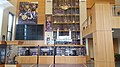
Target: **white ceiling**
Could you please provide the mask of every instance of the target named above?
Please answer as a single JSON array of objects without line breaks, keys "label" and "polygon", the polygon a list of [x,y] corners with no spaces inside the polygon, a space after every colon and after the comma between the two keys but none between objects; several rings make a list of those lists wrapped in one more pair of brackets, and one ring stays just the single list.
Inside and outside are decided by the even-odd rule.
[{"label": "white ceiling", "polygon": [[10,2],[3,0],[1,1],[0,2],[0,7],[6,8],[9,7],[14,7]]}]

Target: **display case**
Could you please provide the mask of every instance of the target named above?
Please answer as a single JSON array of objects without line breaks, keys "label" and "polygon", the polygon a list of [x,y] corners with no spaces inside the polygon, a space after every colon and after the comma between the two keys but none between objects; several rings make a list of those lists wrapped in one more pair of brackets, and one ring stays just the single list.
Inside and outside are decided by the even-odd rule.
[{"label": "display case", "polygon": [[[76,46],[70,45],[52,45],[48,46],[50,45],[42,46],[26,46],[22,45],[24,46],[20,46],[18,47],[19,51],[18,49],[18,54],[17,59],[18,57],[18,63],[23,64],[27,64],[29,63],[34,64],[38,62],[40,64],[53,64],[54,60],[56,62],[54,63],[59,63],[72,64],[76,64],[85,63],[86,61],[86,56],[85,58],[86,53],[85,46],[80,46],[74,45]],[[54,50],[55,47],[55,52]],[[78,59],[80,60],[75,60]],[[37,61],[38,60],[40,61]],[[83,61],[80,61],[81,60]],[[75,62],[72,62],[73,61]]]},{"label": "display case", "polygon": [[7,45],[5,44],[0,44],[0,64],[5,64],[6,60],[6,53]]},{"label": "display case", "polygon": [[[18,50],[18,55],[21,56],[37,56],[39,53],[39,56],[54,56],[54,46],[30,46],[26,47],[22,46],[24,47],[19,47]],[[70,45],[66,46],[63,46],[59,45],[61,46],[57,45],[58,46],[55,46],[56,51],[55,49],[55,56],[85,56],[86,54],[85,46],[68,46]]]},{"label": "display case", "polygon": [[37,56],[38,54],[38,46],[29,46],[27,47],[23,46],[19,46],[18,49],[18,56]]},{"label": "display case", "polygon": [[72,44],[79,45],[80,43],[80,22],[79,18],[80,20],[79,13],[80,15],[79,8],[79,0],[53,0],[53,37],[55,40],[55,44]]}]

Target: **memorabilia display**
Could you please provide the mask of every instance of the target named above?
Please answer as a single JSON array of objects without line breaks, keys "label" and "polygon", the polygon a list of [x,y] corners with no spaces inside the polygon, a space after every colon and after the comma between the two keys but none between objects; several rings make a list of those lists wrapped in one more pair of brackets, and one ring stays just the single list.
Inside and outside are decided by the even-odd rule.
[{"label": "memorabilia display", "polygon": [[[54,54],[54,46],[39,46],[39,48],[38,50],[38,46],[30,46],[28,47],[21,47],[17,48],[19,49],[19,54],[17,55],[22,56],[37,56],[39,53],[39,56],[53,56]],[[86,47],[76,46],[55,46],[56,50],[55,51],[55,55],[58,56],[85,56],[86,53],[85,48]]]},{"label": "memorabilia display", "polygon": [[38,16],[38,2],[20,2],[19,11],[18,20],[18,24],[37,24]]},{"label": "memorabilia display", "polygon": [[[79,9],[79,0],[53,0],[53,36],[54,34],[53,38],[56,39],[56,42],[54,43],[59,44],[72,44],[76,45],[80,44],[80,37],[77,36],[80,36],[80,26],[79,21],[80,23],[79,19],[80,20],[79,12],[80,14]],[[72,35],[69,35],[70,34]]]},{"label": "memorabilia display", "polygon": [[45,31],[50,32],[52,31],[52,15],[46,15],[46,27]]}]

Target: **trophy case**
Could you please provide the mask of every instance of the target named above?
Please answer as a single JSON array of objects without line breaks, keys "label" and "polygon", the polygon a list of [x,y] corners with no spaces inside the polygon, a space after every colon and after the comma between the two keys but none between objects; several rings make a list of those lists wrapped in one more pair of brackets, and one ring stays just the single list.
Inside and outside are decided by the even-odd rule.
[{"label": "trophy case", "polygon": [[79,18],[80,20],[79,11],[79,0],[53,0],[53,37],[56,41],[55,40],[55,44],[70,44],[79,45],[80,43],[80,25]]}]

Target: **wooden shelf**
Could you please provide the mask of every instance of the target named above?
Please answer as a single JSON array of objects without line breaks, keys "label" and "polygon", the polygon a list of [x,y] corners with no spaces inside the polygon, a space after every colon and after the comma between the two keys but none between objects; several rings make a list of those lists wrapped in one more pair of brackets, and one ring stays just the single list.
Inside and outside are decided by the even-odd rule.
[{"label": "wooden shelf", "polygon": [[[68,8],[79,8],[79,6],[71,6]],[[52,9],[61,9],[61,7],[55,7]]]},{"label": "wooden shelf", "polygon": [[52,16],[74,16],[72,17],[76,16],[79,16],[79,14],[55,14]]},{"label": "wooden shelf", "polygon": [[[69,30],[59,30],[60,34],[62,32],[69,32]],[[80,30],[71,30],[71,32],[80,32]],[[53,32],[57,32],[58,31],[54,29]]]},{"label": "wooden shelf", "polygon": [[52,23],[55,24],[79,24],[79,22],[55,22],[57,23]]}]

